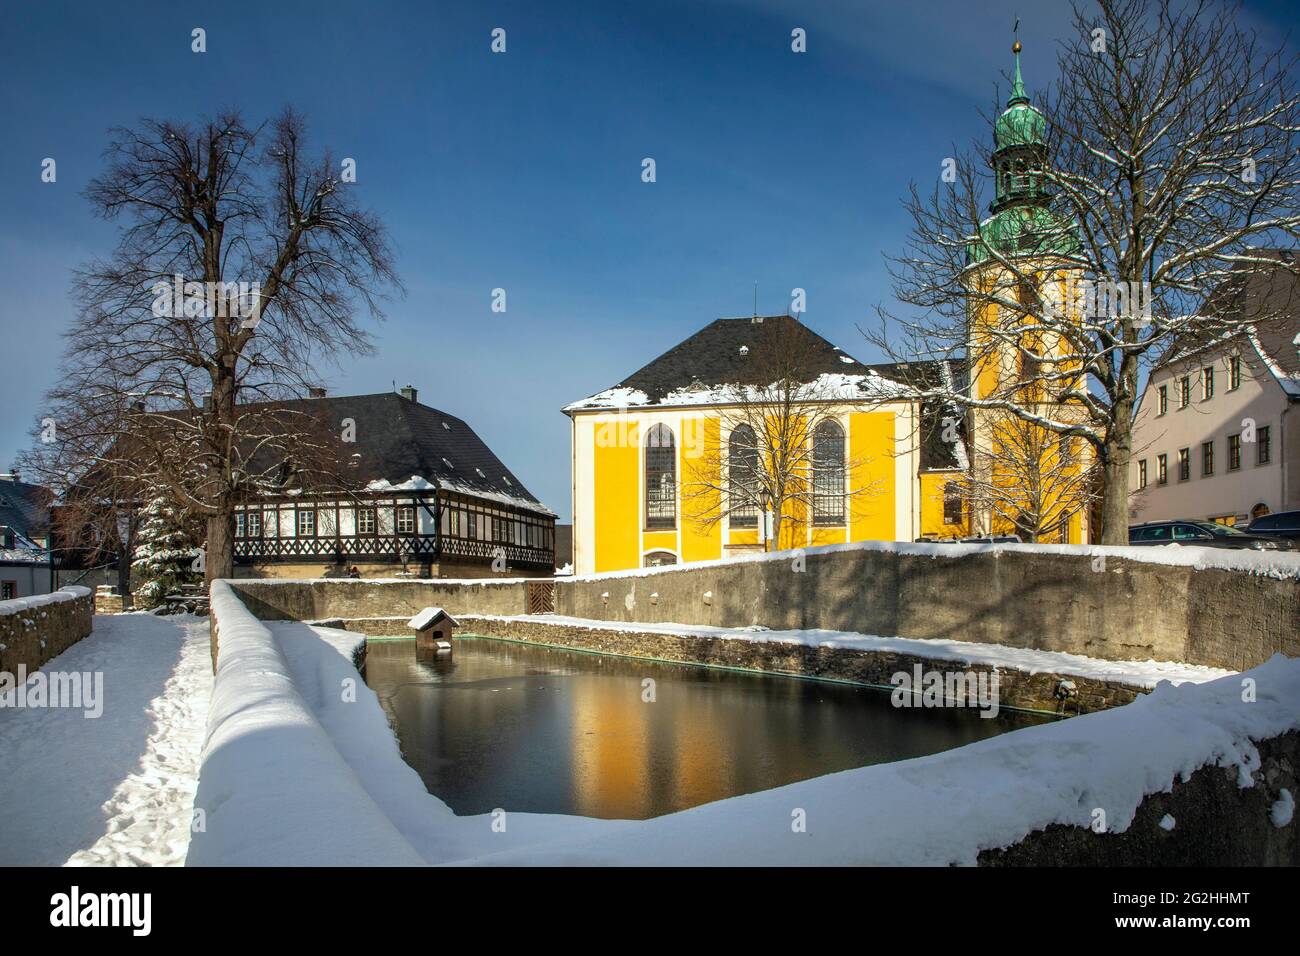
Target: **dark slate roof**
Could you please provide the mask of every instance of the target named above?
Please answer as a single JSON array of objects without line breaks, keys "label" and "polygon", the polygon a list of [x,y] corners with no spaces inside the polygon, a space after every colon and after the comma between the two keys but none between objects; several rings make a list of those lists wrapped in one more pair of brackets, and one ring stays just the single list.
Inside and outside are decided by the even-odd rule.
[{"label": "dark slate roof", "polygon": [[[782,366],[782,360],[765,353],[779,348],[783,357],[795,354],[803,383],[813,382],[823,375],[863,376],[865,380],[858,384],[863,399],[889,397],[872,388],[871,379],[877,374],[794,318],[785,315],[717,319],[609,389],[564,407],[567,412],[626,405],[650,406],[662,403],[671,394],[725,386],[766,384],[762,375]],[[699,404],[691,400],[681,404]]]},{"label": "dark slate roof", "polygon": [[49,509],[50,495],[48,489],[42,486],[0,478],[0,524],[30,539],[40,538],[47,533],[49,525]]},{"label": "dark slate roof", "polygon": [[[873,376],[907,387],[937,387],[942,383],[942,363],[937,361],[865,365],[791,316],[719,318],[616,384],[613,388],[635,390],[645,393],[648,405],[657,404],[674,391],[690,389],[693,385],[712,386],[756,383],[756,373],[766,367],[759,350],[774,343],[799,352],[803,380],[810,383],[823,374]],[[941,441],[941,422],[945,414],[937,403],[925,402],[922,411],[921,468],[957,468],[961,466],[950,444]],[[954,361],[947,363],[958,390],[965,388],[964,362]],[[566,407],[570,410],[602,406],[597,403],[586,405],[599,395]],[[965,436],[964,416],[959,410],[948,412],[963,421],[958,430]],[[877,397],[864,391],[863,398]]]},{"label": "dark slate roof", "polygon": [[355,456],[358,488],[380,478],[397,485],[416,477],[488,495],[504,496],[547,510],[463,419],[391,392],[371,395],[312,398],[270,403],[289,410],[309,414],[334,430],[341,429],[344,418],[355,421],[355,444],[344,446],[346,456]]},{"label": "dark slate roof", "polygon": [[749,382],[756,363],[757,354],[740,352],[742,347],[753,349],[760,346],[764,323],[784,324],[780,332],[782,343],[802,349],[808,382],[824,373],[867,374],[867,368],[800,322],[790,316],[767,316],[755,318],[725,318],[716,320],[624,379],[619,386],[644,390],[654,403],[673,390],[688,387],[697,382],[706,386]]}]

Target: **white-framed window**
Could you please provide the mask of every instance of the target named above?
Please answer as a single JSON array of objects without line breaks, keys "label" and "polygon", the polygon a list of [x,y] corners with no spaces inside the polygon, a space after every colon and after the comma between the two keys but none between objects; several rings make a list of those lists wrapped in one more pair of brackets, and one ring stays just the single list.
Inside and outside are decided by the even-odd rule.
[{"label": "white-framed window", "polygon": [[235,512],[235,537],[240,538],[245,537],[245,514],[242,510]]},{"label": "white-framed window", "polygon": [[1207,366],[1202,369],[1201,377],[1202,401],[1208,401],[1214,397],[1215,381],[1214,370],[1212,366]]},{"label": "white-framed window", "polygon": [[316,514],[314,510],[310,509],[299,509],[297,512],[297,537],[314,537],[316,532]]},{"label": "white-framed window", "polygon": [[247,537],[252,538],[257,538],[261,537],[262,529],[262,516],[260,511],[249,511],[246,515],[246,525]]},{"label": "white-framed window", "polygon": [[415,510],[413,506],[399,506],[396,510],[396,533],[406,535],[414,534],[416,529]]},{"label": "white-framed window", "polygon": [[376,514],[374,508],[358,508],[356,514],[356,526],[358,534],[374,534],[376,530]]},{"label": "white-framed window", "polygon": [[1228,387],[1229,391],[1239,388],[1241,383],[1241,361],[1239,355],[1231,355],[1228,360]]}]

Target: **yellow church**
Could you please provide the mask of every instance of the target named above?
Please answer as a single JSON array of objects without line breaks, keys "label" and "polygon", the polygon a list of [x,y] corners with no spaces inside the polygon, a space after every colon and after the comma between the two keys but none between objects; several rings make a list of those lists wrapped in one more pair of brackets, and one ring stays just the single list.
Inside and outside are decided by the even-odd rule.
[{"label": "yellow church", "polygon": [[[1087,509],[1075,490],[1087,466],[1087,450],[997,412],[967,412],[920,395],[941,387],[982,399],[1013,395],[1019,403],[1046,403],[1063,378],[1052,356],[1064,354],[1064,344],[1028,330],[1032,343],[1017,339],[1015,310],[994,304],[1009,287],[1024,302],[1037,295],[1065,296],[1073,278],[1071,229],[1051,216],[1037,168],[1044,158],[1044,120],[1023,92],[1017,43],[1015,81],[1008,106],[995,125],[995,200],[969,247],[963,281],[973,293],[967,354],[956,360],[864,365],[791,315],[719,318],[608,389],[563,407],[571,421],[574,573],[583,574],[719,559],[746,552],[865,541],[944,540],[979,534],[1014,533],[1028,509],[1050,518],[1052,539],[1074,543],[1088,540]],[[1023,443],[1036,458],[1028,478],[1006,464]],[[1042,472],[1057,479],[1056,490],[1037,488]]]}]

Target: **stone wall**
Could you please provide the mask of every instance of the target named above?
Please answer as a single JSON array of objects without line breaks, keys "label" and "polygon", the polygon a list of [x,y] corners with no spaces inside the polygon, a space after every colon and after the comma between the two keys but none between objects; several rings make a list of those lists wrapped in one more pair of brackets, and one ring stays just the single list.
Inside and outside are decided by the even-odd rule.
[{"label": "stone wall", "polygon": [[966,553],[932,545],[931,552],[879,549],[810,550],[795,563],[796,553],[787,558],[710,563],[650,573],[557,581],[556,614],[621,622],[665,622],[737,627],[759,624],[774,629],[820,628],[923,639],[951,639],[1075,653],[1099,658],[1175,660],[1243,671],[1278,653],[1300,657],[1300,582],[1235,571],[1203,570],[1107,556],[1102,570],[1090,553],[1065,554],[1050,551],[971,549]]},{"label": "stone wall", "polygon": [[[1300,791],[1300,733],[1291,732],[1257,743],[1262,765],[1253,773],[1254,786],[1240,787],[1237,767],[1202,766],[1185,781],[1176,779],[1169,792],[1149,794],[1139,806],[1129,827],[1122,833],[1097,833],[1082,827],[1052,825],[1007,848],[983,851],[978,858],[981,866],[1221,866],[1300,865],[1300,828],[1293,819],[1288,825],[1276,826],[1269,813],[1285,788],[1294,798]],[[1174,819],[1172,830],[1159,825],[1167,814]]]},{"label": "stone wall", "polygon": [[359,580],[343,579],[285,581],[231,579],[229,585],[252,612],[262,620],[318,620],[413,616],[425,607],[438,606],[454,616],[472,612],[495,614],[521,614],[526,612],[526,592],[524,579],[469,581],[450,581],[411,579]]},{"label": "stone wall", "polygon": [[0,671],[15,674],[21,664],[29,674],[88,635],[92,630],[93,596],[88,588],[72,586],[49,594],[0,602]]},{"label": "stone wall", "polygon": [[[506,620],[463,615],[458,618],[461,634],[469,632],[555,646],[651,659],[740,668],[790,676],[836,679],[892,689],[890,676],[920,664],[924,670],[965,674],[992,673],[993,666],[889,652],[806,646],[774,642],[760,642],[692,635],[676,635],[637,630],[634,625],[616,629],[584,627],[568,623],[522,619]],[[998,701],[1001,707],[1056,713],[1063,710],[1056,693],[1062,679],[1070,681],[1076,690],[1063,708],[1069,714],[1099,710],[1131,702],[1145,689],[1128,684],[1041,672],[1035,673],[999,668]]]}]

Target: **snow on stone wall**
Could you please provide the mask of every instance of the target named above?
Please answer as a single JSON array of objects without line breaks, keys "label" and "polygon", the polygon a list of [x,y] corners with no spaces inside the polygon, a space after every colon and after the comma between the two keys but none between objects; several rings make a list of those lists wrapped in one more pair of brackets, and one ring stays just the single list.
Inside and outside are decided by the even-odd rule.
[{"label": "snow on stone wall", "polygon": [[224,580],[211,584],[211,614],[219,639],[219,653],[195,806],[201,826],[192,836],[187,865],[415,865],[424,862],[372,800],[296,688],[285,659],[267,627],[251,615]]},{"label": "snow on stone wall", "polygon": [[89,634],[92,628],[93,598],[89,588],[73,585],[51,593],[0,601],[0,672],[16,674],[20,666],[32,672]]},{"label": "snow on stone wall", "polygon": [[[1232,821],[1235,828],[1296,827],[1291,813],[1267,811],[1284,803],[1296,782],[1271,780],[1261,769],[1260,743],[1300,730],[1300,660],[1276,656],[1253,670],[1200,684],[1159,684],[1153,693],[1123,707],[1013,732],[932,756],[850,770],[643,821],[612,821],[511,811],[505,829],[494,827],[494,815],[454,816],[404,762],[376,697],[363,684],[349,703],[335,689],[354,672],[347,664],[346,633],[290,623],[262,624],[251,615],[226,582],[214,582],[211,602],[220,637],[220,656],[195,809],[202,811],[203,828],[193,834],[188,862],[196,865],[613,864],[672,865],[976,864],[985,850],[1015,845],[1047,827],[1091,828],[1102,810],[1109,833],[1144,825],[1143,805],[1208,766],[1231,771],[1237,790],[1259,798],[1224,806],[1225,813],[1258,815]],[[1203,862],[1208,842],[1190,841],[1183,862]],[[1274,847],[1296,845],[1289,830]],[[1141,863],[1140,850],[1133,857],[1111,862]],[[1222,831],[1222,814],[1211,824]]]}]

